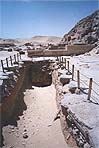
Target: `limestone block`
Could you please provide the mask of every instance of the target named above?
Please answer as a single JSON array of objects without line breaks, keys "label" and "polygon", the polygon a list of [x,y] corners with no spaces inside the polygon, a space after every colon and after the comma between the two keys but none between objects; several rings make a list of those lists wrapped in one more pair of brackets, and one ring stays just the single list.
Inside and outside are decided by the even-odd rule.
[{"label": "limestone block", "polygon": [[71,75],[66,75],[64,72],[60,77],[60,82],[64,85],[69,83],[71,78]]}]

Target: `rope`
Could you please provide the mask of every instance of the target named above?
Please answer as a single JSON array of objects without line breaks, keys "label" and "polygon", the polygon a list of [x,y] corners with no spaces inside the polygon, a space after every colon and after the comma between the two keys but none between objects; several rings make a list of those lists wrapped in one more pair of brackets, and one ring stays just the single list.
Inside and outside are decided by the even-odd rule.
[{"label": "rope", "polygon": [[99,84],[94,81],[93,81],[98,87],[99,85]]},{"label": "rope", "polygon": [[[93,88],[92,90],[98,97],[99,95]],[[82,80],[81,81],[81,82],[88,86],[89,85]]]},{"label": "rope", "polygon": [[93,96],[90,97],[99,105],[99,102],[96,100],[98,99]]},{"label": "rope", "polygon": [[94,93],[96,93],[99,97],[99,94],[93,89],[92,89]]},{"label": "rope", "polygon": [[84,82],[81,82],[81,83],[83,86],[84,87],[85,87]]},{"label": "rope", "polygon": [[88,86],[88,84],[84,81],[80,79],[80,81],[84,83],[84,84]]},{"label": "rope", "polygon": [[95,101],[98,101],[98,99],[94,96],[92,94],[91,99],[92,97],[97,100]]},{"label": "rope", "polygon": [[81,76],[82,75],[88,79],[90,79],[90,78],[80,72]]}]

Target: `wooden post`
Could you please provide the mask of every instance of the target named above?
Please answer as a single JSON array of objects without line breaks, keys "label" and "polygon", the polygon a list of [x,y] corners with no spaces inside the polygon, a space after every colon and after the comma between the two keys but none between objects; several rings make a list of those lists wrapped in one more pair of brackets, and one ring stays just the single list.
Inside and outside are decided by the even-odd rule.
[{"label": "wooden post", "polygon": [[61,55],[60,57],[60,64],[61,62]]},{"label": "wooden post", "polygon": [[6,58],[6,63],[8,68],[9,67],[8,62],[8,58]]},{"label": "wooden post", "polygon": [[63,62],[63,56],[62,58],[62,64]]},{"label": "wooden post", "polygon": [[65,59],[65,70],[66,68],[66,57]]},{"label": "wooden post", "polygon": [[57,59],[59,62],[59,57],[57,55]]},{"label": "wooden post", "polygon": [[72,65],[72,80],[74,80],[74,65]]},{"label": "wooden post", "polygon": [[89,83],[89,87],[88,98],[86,99],[90,100],[91,92],[92,88],[92,84],[93,80],[91,77]]},{"label": "wooden post", "polygon": [[19,63],[19,54],[17,52],[17,60]]},{"label": "wooden post", "polygon": [[4,72],[3,60],[1,60],[1,64],[3,72]]},{"label": "wooden post", "polygon": [[80,74],[78,69],[77,74],[77,87],[80,88]]},{"label": "wooden post", "polygon": [[14,58],[16,64],[16,55],[14,55]]},{"label": "wooden post", "polygon": [[67,69],[69,73],[69,61],[67,61]]},{"label": "wooden post", "polygon": [[12,57],[10,55],[11,66],[13,65],[12,61]]},{"label": "wooden post", "polygon": [[21,53],[20,55],[20,60],[21,58]]}]

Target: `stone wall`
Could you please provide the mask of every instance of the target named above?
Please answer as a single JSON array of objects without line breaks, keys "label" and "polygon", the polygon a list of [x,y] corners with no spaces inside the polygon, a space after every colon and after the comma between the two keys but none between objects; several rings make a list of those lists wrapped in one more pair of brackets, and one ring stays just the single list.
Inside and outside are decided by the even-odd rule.
[{"label": "stone wall", "polygon": [[76,54],[81,54],[87,52],[89,52],[93,47],[94,49],[94,45],[67,45],[66,48],[66,50],[70,52],[74,52]]},{"label": "stone wall", "polygon": [[67,56],[76,55],[83,54],[90,51],[90,49],[91,51],[94,46],[92,45],[68,45],[67,44],[66,49],[62,49],[54,50],[55,49],[51,50],[39,51],[28,50],[28,55],[29,57],[38,56],[47,56],[45,57],[50,56]]}]

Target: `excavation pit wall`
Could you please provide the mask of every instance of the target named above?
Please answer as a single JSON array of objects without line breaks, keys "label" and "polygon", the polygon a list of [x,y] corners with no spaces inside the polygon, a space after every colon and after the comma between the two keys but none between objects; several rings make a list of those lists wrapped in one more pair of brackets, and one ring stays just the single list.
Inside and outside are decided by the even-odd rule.
[{"label": "excavation pit wall", "polygon": [[24,63],[20,69],[19,70],[19,74],[15,87],[11,90],[10,95],[3,98],[2,97],[2,102],[0,107],[1,113],[1,118],[2,126],[4,126],[10,124],[15,124],[13,125],[17,126],[17,120],[19,120],[19,115],[20,117],[23,113],[23,111],[27,109],[27,107],[25,103],[23,97],[24,99],[24,93],[26,89],[32,88],[32,86],[43,87],[44,87],[48,86],[52,84],[52,71],[50,65],[51,61],[47,60],[43,61],[34,61],[36,62],[28,61],[24,61]]},{"label": "excavation pit wall", "polygon": [[60,113],[60,119],[61,127],[64,137],[65,140],[69,147],[73,148],[77,148],[78,147],[75,140],[71,135],[69,129],[65,116],[67,115],[65,114],[64,116],[63,111],[61,105],[61,101],[63,98],[64,94],[62,89],[63,85],[60,81],[60,78],[58,73],[58,69],[60,69],[62,65],[61,66],[60,62],[56,62],[54,66],[53,64],[53,68],[54,70],[52,74],[53,82],[54,86],[55,84],[56,92],[56,99],[57,107]]},{"label": "excavation pit wall", "polygon": [[[63,70],[63,68],[63,67],[60,63],[60,61],[57,61],[55,66],[54,69],[55,69],[53,73],[53,82],[55,86],[56,90],[56,100],[58,108],[60,111],[60,118],[62,130],[64,135],[65,139],[69,146],[75,148],[80,147],[84,148],[87,147],[91,148],[92,147],[94,148],[95,146],[94,141],[92,139],[91,135],[88,130],[88,128],[90,129],[90,127],[89,127],[86,128],[86,125],[84,125],[83,121],[81,121],[76,117],[77,113],[77,111],[75,115],[70,108],[69,104],[65,105],[62,104],[62,101],[65,95],[65,94],[70,95],[70,90],[68,89],[67,91],[68,84],[65,84],[65,90],[64,88],[64,84],[60,81],[60,77],[59,72],[60,74],[60,69]],[[73,95],[71,91],[71,95],[73,98],[72,94]],[[65,72],[67,70],[65,69],[64,69]],[[77,94],[76,94],[77,96],[79,95]],[[71,103],[72,105],[74,104],[72,103]]]}]

